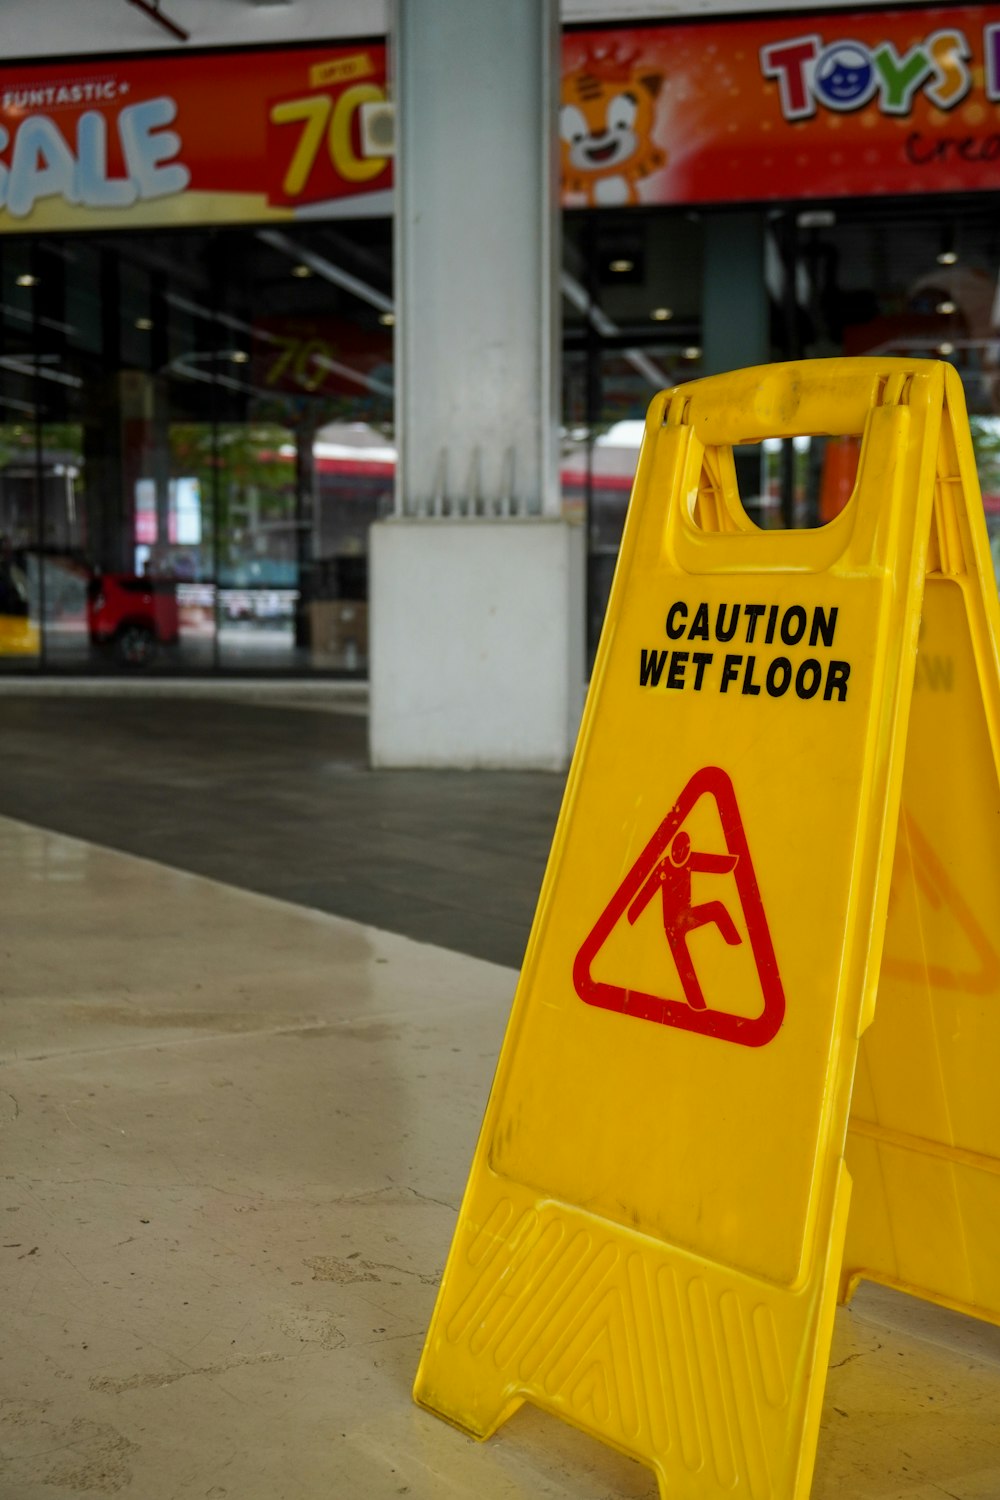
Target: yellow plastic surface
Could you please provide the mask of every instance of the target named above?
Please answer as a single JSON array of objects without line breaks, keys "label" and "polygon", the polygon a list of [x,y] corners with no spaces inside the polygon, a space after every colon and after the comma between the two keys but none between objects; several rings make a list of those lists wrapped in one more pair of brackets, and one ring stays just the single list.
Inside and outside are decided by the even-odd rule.
[{"label": "yellow plastic surface", "polygon": [[[998,612],[959,379],[948,366],[866,358],[758,368],[669,390],[652,403],[601,645],[520,984],[414,1393],[420,1403],[476,1437],[487,1437],[526,1399],[651,1465],[664,1497],[805,1500],[809,1490],[836,1297],[862,1273],[989,1317],[1000,1317],[1000,1108],[990,1066],[998,1051],[1000,846]],[[816,532],[759,532],[739,502],[730,445],[800,433],[862,436],[857,484],[845,511]],[[860,1037],[874,1017],[877,988],[882,1005],[862,1047],[848,1158],[858,1181],[853,1210],[844,1153]]]},{"label": "yellow plastic surface", "polygon": [[1000,1324],[1000,1093],[996,1076],[1000,1050],[1000,825],[996,750],[1000,741],[1000,696],[996,668],[996,593],[961,390],[949,369],[923,609],[906,748],[900,819],[875,1017],[860,1048],[846,1156],[855,1187],[844,1260],[843,1295],[862,1277],[886,1283]]}]

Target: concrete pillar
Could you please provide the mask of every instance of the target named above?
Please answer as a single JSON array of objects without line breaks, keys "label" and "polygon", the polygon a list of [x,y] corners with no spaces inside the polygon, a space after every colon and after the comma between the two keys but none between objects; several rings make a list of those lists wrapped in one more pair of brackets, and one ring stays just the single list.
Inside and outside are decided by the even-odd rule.
[{"label": "concrete pillar", "polygon": [[583,608],[584,535],[560,517],[558,478],[558,201],[556,184],[558,23],[556,0],[396,0],[392,36],[397,125],[396,188],[396,421],[399,456],[395,516],[371,529],[370,756],[376,766],[493,766],[562,768],[568,761],[578,722],[584,675]]}]

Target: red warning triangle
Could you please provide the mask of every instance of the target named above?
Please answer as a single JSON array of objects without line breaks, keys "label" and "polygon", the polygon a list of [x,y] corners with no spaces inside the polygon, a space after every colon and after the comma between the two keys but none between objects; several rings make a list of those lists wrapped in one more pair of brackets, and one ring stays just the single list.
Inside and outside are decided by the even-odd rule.
[{"label": "red warning triangle", "polygon": [[[574,987],[583,1002],[613,1011],[754,1047],[770,1042],[782,1024],[785,1006],[784,993],[733,784],[725,770],[709,765],[696,772],[633,865],[580,948],[573,966]],[[621,921],[633,925],[657,897],[661,905],[664,940],[669,949],[671,982],[665,981],[663,993],[594,977],[594,962]],[[705,994],[688,946],[689,935],[701,927],[716,927],[719,941],[734,947],[744,942],[731,910],[734,896],[739,903],[760,995],[751,997],[752,1015],[724,1008],[721,996]],[[698,850],[686,826],[702,798],[712,799],[727,852]],[[694,904],[691,879],[697,874],[721,877],[714,883],[716,899]]]},{"label": "red warning triangle", "polygon": [[[972,994],[989,994],[996,988],[1000,971],[1000,956],[942,861],[910,811],[904,808],[900,812],[899,832],[890,890],[889,917],[881,973],[933,990],[963,991]],[[910,940],[910,949],[905,957],[897,949],[904,933]],[[919,943],[912,942],[913,933],[919,934]]]}]

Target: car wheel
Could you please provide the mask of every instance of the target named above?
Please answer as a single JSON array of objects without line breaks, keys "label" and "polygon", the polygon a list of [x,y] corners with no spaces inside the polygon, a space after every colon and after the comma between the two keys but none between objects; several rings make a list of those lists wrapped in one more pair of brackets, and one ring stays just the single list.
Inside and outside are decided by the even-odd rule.
[{"label": "car wheel", "polygon": [[141,668],[149,665],[156,653],[156,639],[152,630],[145,626],[137,624],[123,626],[116,639],[116,653],[119,661],[124,665],[131,668]]}]

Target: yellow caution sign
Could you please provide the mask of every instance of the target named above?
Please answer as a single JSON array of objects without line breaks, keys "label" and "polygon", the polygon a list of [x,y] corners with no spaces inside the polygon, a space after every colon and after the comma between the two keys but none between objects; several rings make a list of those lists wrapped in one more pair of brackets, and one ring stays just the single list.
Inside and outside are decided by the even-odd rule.
[{"label": "yellow caution sign", "polygon": [[[1000,1108],[994,1075],[1000,1051],[1000,669],[1000,618],[960,381],[948,365],[856,358],[760,368],[680,386],[653,401],[591,689],[517,996],[414,1394],[420,1404],[483,1439],[527,1399],[650,1465],[675,1500],[804,1500],[809,1491],[836,1298],[867,1276],[1000,1322]],[[861,438],[857,481],[846,509],[815,531],[759,532],[738,497],[731,446],[803,433]]]}]

